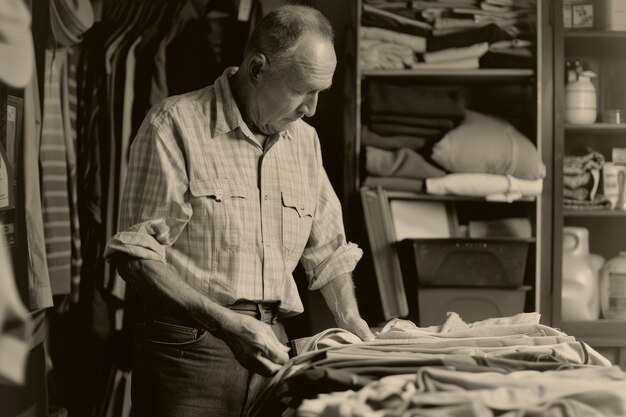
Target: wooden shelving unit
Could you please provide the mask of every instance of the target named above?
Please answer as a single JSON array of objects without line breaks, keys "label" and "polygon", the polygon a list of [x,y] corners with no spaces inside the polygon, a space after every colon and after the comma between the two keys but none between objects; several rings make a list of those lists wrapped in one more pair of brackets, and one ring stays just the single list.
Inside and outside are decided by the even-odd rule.
[{"label": "wooden shelving unit", "polygon": [[[601,319],[586,321],[569,321],[561,316],[562,301],[561,296],[563,276],[562,251],[564,226],[576,226],[588,228],[590,237],[590,252],[602,256],[608,260],[626,248],[626,239],[622,239],[620,228],[626,224],[626,211],[614,210],[568,210],[563,208],[563,176],[562,171],[563,157],[586,145],[603,154],[606,160],[611,161],[611,147],[626,147],[626,124],[597,123],[584,125],[569,124],[565,122],[565,60],[570,59],[581,59],[596,66],[600,70],[609,70],[626,55],[626,31],[574,30],[566,30],[557,22],[562,22],[563,0],[553,1],[554,29],[554,122],[554,184],[553,261],[552,325],[588,343],[617,364],[626,366],[626,319]],[[608,96],[620,90],[600,74],[596,84],[598,92],[598,111],[616,107],[604,107]]]},{"label": "wooden shelving unit", "polygon": [[531,78],[535,75],[534,71],[530,69],[483,69],[467,70],[445,69],[406,69],[404,70],[364,70],[360,73],[362,78],[371,77],[416,77],[439,78],[447,78],[452,80],[493,82],[494,81],[511,81],[516,80],[525,81]]},{"label": "wooden shelving unit", "polygon": [[[535,69],[431,69],[421,68],[398,70],[368,70],[359,67],[359,53],[358,43],[362,9],[360,0],[354,0],[355,10],[353,16],[356,30],[348,35],[354,38],[354,50],[348,53],[355,56],[356,65],[348,71],[353,80],[346,93],[354,95],[347,105],[347,122],[344,130],[349,141],[345,147],[348,159],[346,167],[353,174],[346,176],[344,184],[356,194],[361,192],[361,202],[370,201],[369,214],[375,211],[389,215],[389,202],[393,200],[444,202],[446,207],[453,206],[463,222],[475,219],[486,220],[508,217],[528,217],[531,222],[534,241],[529,252],[525,281],[533,287],[526,304],[526,311],[541,311],[544,323],[550,320],[549,304],[551,243],[552,177],[550,169],[544,181],[544,190],[541,196],[521,199],[511,202],[495,201],[479,198],[450,195],[431,195],[414,192],[402,192],[372,188],[367,189],[361,188],[364,177],[361,136],[363,106],[367,97],[366,93],[370,83],[388,79],[404,83],[455,87],[474,101],[466,107],[505,117],[522,115],[528,132],[524,132],[537,146],[540,154],[548,166],[552,158],[552,98],[551,80],[552,74],[552,32],[549,21],[549,2],[537,2],[537,48]],[[397,265],[398,261],[389,227],[379,225],[376,230],[368,230],[370,241],[373,236],[378,236],[385,242],[372,250],[386,255],[374,261],[377,281],[388,279],[390,288],[401,282]],[[496,91],[514,91],[507,99],[498,102]],[[474,107],[478,98],[483,98],[482,106]],[[397,310],[403,306],[398,302],[391,306]]]}]

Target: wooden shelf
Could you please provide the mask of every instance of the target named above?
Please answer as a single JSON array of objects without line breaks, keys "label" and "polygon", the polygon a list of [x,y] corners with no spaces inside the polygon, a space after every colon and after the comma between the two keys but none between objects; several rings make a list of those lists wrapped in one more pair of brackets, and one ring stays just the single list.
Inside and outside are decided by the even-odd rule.
[{"label": "wooden shelf", "polygon": [[606,31],[584,30],[564,30],[564,38],[581,39],[591,39],[595,38],[604,39],[608,38],[612,39],[617,38],[622,38],[626,39],[626,31]]},{"label": "wooden shelf", "polygon": [[618,210],[564,210],[563,214],[566,217],[626,217],[626,211]]},{"label": "wooden shelf", "polygon": [[581,321],[561,322],[560,327],[562,331],[594,346],[626,346],[626,338],[623,336],[626,335],[626,319],[599,319],[591,321]]},{"label": "wooden shelf", "polygon": [[499,81],[512,81],[516,80],[523,81],[530,79],[534,76],[534,71],[530,69],[474,69],[470,70],[456,69],[407,69],[403,70],[362,70],[361,73],[362,78],[371,77],[420,77],[444,79],[453,79],[467,81],[486,81],[490,82]]},{"label": "wooden shelf", "polygon": [[[467,201],[488,202],[493,204],[500,203],[511,204],[507,202],[489,201],[481,197],[473,197],[450,195],[435,195],[413,192],[384,190],[387,196],[392,199],[408,200],[427,201]],[[524,197],[513,202],[532,202],[536,201],[536,197]]]},{"label": "wooden shelf", "polygon": [[602,123],[594,123],[592,124],[581,125],[575,124],[565,124],[564,127],[566,131],[571,132],[622,132],[626,133],[626,124]]}]

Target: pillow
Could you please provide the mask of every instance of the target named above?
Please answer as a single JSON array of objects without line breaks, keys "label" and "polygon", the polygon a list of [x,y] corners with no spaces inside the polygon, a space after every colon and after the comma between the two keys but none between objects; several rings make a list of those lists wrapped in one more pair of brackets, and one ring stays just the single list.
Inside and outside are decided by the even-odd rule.
[{"label": "pillow", "polygon": [[449,171],[457,173],[481,173],[507,175],[522,179],[533,180],[544,178],[546,174],[546,169],[533,143],[507,121],[488,115],[468,110],[466,119],[456,128],[448,132],[433,148],[432,159]]}]

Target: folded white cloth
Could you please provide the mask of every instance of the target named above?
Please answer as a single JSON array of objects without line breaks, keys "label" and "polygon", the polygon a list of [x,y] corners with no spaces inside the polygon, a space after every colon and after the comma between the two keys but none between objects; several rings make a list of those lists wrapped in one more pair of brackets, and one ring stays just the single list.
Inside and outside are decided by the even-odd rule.
[{"label": "folded white cloth", "polygon": [[476,197],[486,197],[494,201],[511,201],[526,196],[535,196],[541,194],[542,191],[543,179],[531,180],[523,180],[510,176],[487,174],[473,174],[455,173],[437,178],[430,178],[426,179],[426,190],[428,194],[443,195],[449,194]]},{"label": "folded white cloth", "polygon": [[456,61],[474,58],[479,58],[489,50],[489,45],[485,42],[480,43],[465,47],[453,48],[446,49],[434,52],[424,53],[423,58],[426,63],[435,63]]},{"label": "folded white cloth", "polygon": [[383,41],[399,45],[409,46],[413,52],[422,53],[426,51],[426,39],[419,36],[410,35],[380,28],[372,27],[360,27],[360,35],[361,39],[370,39]]},{"label": "folded white cloth", "polygon": [[360,67],[367,70],[378,69],[399,69],[410,68],[416,61],[414,52],[407,46],[395,44],[378,40],[366,39],[360,39]]}]

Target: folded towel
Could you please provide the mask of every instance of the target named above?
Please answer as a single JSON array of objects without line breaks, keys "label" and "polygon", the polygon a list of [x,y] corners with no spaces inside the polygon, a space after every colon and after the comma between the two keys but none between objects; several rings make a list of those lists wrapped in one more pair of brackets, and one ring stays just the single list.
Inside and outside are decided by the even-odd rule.
[{"label": "folded towel", "polygon": [[593,200],[589,201],[583,201],[567,199],[564,198],[564,208],[572,210],[607,210],[611,208],[611,202],[603,195],[597,194]]}]

